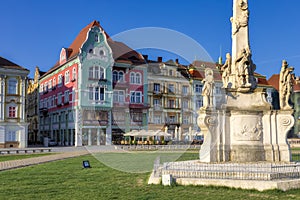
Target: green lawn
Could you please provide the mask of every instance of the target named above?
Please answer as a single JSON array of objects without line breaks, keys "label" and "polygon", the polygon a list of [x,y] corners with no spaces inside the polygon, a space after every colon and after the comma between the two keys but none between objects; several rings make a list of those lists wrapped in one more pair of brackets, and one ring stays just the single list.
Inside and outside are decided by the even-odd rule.
[{"label": "green lawn", "polygon": [[[177,186],[147,185],[148,178],[151,173],[128,173],[111,169],[100,162],[92,155],[85,156],[52,162],[28,167],[24,168],[0,172],[0,199],[44,199],[42,200],[51,199],[106,199],[138,199],[142,200],[151,199],[190,199],[282,199],[300,199],[300,190],[293,190],[285,192],[274,190],[273,191],[259,192],[251,190],[243,190],[220,187],[186,186]],[[187,152],[181,156],[180,160],[184,160],[192,158],[197,158],[198,153]],[[89,160],[92,168],[88,169],[82,169],[82,160]]]},{"label": "green lawn", "polygon": [[28,158],[37,157],[49,155],[54,154],[52,153],[41,153],[35,154],[36,153],[32,154],[20,154],[10,155],[12,154],[6,155],[0,155],[0,162],[12,160],[15,160]]}]

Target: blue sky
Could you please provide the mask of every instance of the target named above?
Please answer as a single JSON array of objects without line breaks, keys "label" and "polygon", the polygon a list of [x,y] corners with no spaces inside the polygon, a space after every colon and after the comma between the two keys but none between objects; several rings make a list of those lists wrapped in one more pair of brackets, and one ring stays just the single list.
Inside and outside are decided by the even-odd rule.
[{"label": "blue sky", "polygon": [[[43,1],[37,0],[28,0],[24,1],[16,0],[6,1],[2,0],[0,16],[1,35],[0,40],[0,55],[32,71],[38,66],[45,71],[51,68],[59,58],[59,54],[62,47],[68,47],[75,38],[81,29],[94,20],[98,20],[107,33],[112,36],[131,29],[146,27],[159,27],[177,31],[193,39],[205,49],[215,62],[219,58],[221,45],[221,54],[224,59],[226,52],[231,52],[231,25],[229,19],[232,15],[232,0],[207,0],[167,1],[153,0],[149,1],[135,0],[126,1],[118,0],[75,1],[65,0],[47,0]],[[249,0],[250,20],[250,46],[253,54],[252,58],[257,67],[256,71],[268,77],[275,73],[279,73],[282,59],[286,59],[290,65],[295,67],[295,75],[300,77],[300,27],[299,20],[300,0],[294,0]],[[166,58],[164,54],[164,60],[175,59],[176,54]],[[151,59],[157,59],[154,51]]]}]

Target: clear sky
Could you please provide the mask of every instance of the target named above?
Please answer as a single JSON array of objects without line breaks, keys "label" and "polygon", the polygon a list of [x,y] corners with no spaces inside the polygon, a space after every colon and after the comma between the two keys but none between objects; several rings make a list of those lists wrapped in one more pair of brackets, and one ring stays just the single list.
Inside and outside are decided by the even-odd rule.
[{"label": "clear sky", "polygon": [[[58,59],[61,48],[69,46],[81,29],[94,20],[98,20],[102,26],[109,35],[114,35],[127,30],[145,27],[157,27],[171,29],[186,35],[193,39],[203,47],[216,62],[220,54],[221,45],[221,54],[224,61],[226,52],[231,52],[231,24],[229,19],[232,15],[232,0],[188,0],[184,1],[170,0],[132,0],[128,1],[118,0],[73,1],[69,0],[8,0],[10,1],[0,0],[1,5],[0,20],[1,33],[0,42],[0,55],[32,71],[29,75],[33,76],[34,66],[39,66],[41,70],[46,71],[52,67]],[[295,75],[300,77],[300,25],[299,20],[300,0],[248,0],[249,4],[250,16],[249,26],[250,30],[250,45],[253,54],[252,58],[257,67],[256,71],[268,77],[275,73],[279,73],[282,59],[286,59],[290,65],[295,67]],[[163,60],[172,59],[176,57],[170,57]],[[149,57],[155,60],[155,55]]]}]

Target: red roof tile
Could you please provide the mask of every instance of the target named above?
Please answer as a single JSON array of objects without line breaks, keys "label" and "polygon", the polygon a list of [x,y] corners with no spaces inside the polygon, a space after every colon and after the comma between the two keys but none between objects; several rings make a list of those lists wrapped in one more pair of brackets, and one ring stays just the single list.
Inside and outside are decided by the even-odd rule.
[{"label": "red roof tile", "polygon": [[279,74],[273,74],[268,81],[269,85],[273,86],[276,90],[279,90]]},{"label": "red roof tile", "polygon": [[[69,53],[67,60],[71,59],[79,54],[81,48],[83,44],[86,40],[87,34],[90,29],[95,26],[98,26],[105,33],[107,40],[108,43],[112,50],[114,59],[121,62],[125,60],[129,63],[145,63],[143,56],[129,47],[123,43],[121,42],[113,41],[100,25],[101,24],[97,21],[95,20],[89,24],[81,30],[75,39],[69,47],[68,50],[68,55]],[[50,73],[56,69],[60,67],[59,62],[59,60],[45,75]]]}]

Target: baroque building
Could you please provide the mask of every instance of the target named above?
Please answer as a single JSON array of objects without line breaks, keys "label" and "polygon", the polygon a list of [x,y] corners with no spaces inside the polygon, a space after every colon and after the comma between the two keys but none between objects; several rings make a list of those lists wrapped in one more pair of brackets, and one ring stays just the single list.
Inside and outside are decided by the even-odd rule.
[{"label": "baroque building", "polygon": [[25,109],[27,77],[30,71],[4,58],[0,57],[0,148],[14,147],[15,148],[22,148],[27,147],[28,128],[28,124],[26,121]]},{"label": "baroque building", "polygon": [[144,74],[146,69],[142,55],[134,51],[124,44],[120,42],[113,41],[100,25],[98,21],[94,21],[82,29],[69,48],[62,48],[59,61],[39,79],[40,87],[40,130],[45,137],[54,140],[60,145],[73,145],[77,146],[88,145],[104,145],[111,144],[113,140],[117,140],[123,133],[132,129],[139,129],[147,127],[147,98],[144,94],[146,90]]},{"label": "baroque building", "polygon": [[158,57],[157,61],[147,60],[148,64],[148,101],[150,106],[148,118],[149,123],[148,130],[161,130],[166,131],[172,135],[171,138],[178,141],[184,139],[184,133],[187,133],[193,126],[192,92],[193,92],[190,86],[189,80],[181,74],[180,69],[185,68],[179,64],[177,58],[175,61],[171,60],[164,62],[162,61],[162,57]]},{"label": "baroque building", "polygon": [[38,66],[37,68],[36,66],[35,71],[34,78],[28,80],[27,96],[26,101],[26,110],[27,122],[29,123],[28,130],[28,144],[31,145],[39,145],[43,143],[43,137],[40,133],[39,128],[39,80],[40,76],[44,74],[45,72],[40,71]]}]

